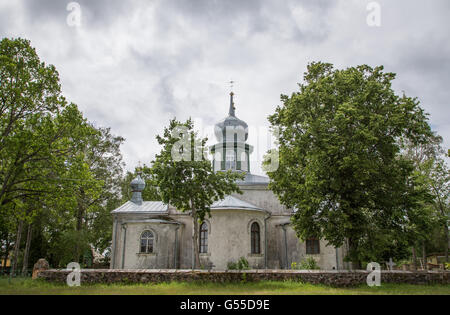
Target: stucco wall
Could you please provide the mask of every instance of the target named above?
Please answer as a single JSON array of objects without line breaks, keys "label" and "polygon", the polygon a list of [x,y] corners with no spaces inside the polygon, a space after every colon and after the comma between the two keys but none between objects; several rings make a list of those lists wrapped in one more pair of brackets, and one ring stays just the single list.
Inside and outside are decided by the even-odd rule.
[{"label": "stucco wall", "polygon": [[[241,257],[245,257],[248,261],[251,268],[262,269],[266,267],[265,248],[265,221],[267,217],[267,268],[276,269],[290,268],[292,262],[299,262],[306,257],[306,250],[305,243],[299,241],[290,225],[286,225],[286,243],[282,226],[290,222],[291,210],[282,206],[275,195],[264,185],[242,185],[243,194],[234,194],[235,197],[265,209],[261,211],[247,210],[211,210],[211,218],[205,218],[209,228],[208,239],[208,253],[201,255],[201,261],[204,266],[220,270],[226,270],[228,262],[235,262]],[[192,218],[188,212],[183,213],[170,206],[168,215],[157,217],[147,214],[119,214],[114,216],[113,235],[113,257],[110,268],[147,269],[179,268],[184,269],[192,268]],[[313,256],[322,270],[331,270],[337,267],[335,247],[326,246],[326,241],[321,241],[320,248],[320,254]],[[139,254],[139,241],[141,233],[147,229],[152,231],[155,236],[155,252],[151,254]],[[252,222],[258,222],[260,229],[260,254],[251,254],[251,241],[250,226]],[[152,219],[172,220],[174,224],[139,222]],[[126,225],[126,243],[124,264],[122,264],[124,235]],[[339,249],[339,269],[343,269],[343,252]],[[175,244],[177,226],[178,228],[178,245]]]},{"label": "stucco wall", "polygon": [[[226,270],[228,262],[237,261],[240,257],[244,257],[248,260],[251,267],[256,268],[264,268],[264,221],[265,213],[260,211],[226,210],[214,210],[210,219],[206,220],[209,226],[208,253],[202,255],[201,259],[207,262],[211,262],[216,269]],[[260,227],[260,244],[261,254],[251,255],[251,244],[250,227],[253,222],[257,222]]]},{"label": "stucco wall", "polygon": [[[111,268],[122,269],[137,269],[176,268],[175,264],[179,265],[175,259],[175,232],[180,236],[183,232],[183,225],[152,222],[145,222],[156,218],[143,215],[134,215],[128,214],[115,217],[116,223],[114,224],[113,237],[113,258],[111,262]],[[140,240],[141,234],[146,230],[150,230],[154,236],[154,248],[153,253],[146,254],[140,252]]]},{"label": "stucco wall", "polygon": [[268,190],[266,185],[242,185],[240,187],[243,193],[244,194],[233,194],[234,197],[244,200],[272,213],[273,215],[282,214],[291,215],[291,210],[280,204],[278,199],[272,191]]}]

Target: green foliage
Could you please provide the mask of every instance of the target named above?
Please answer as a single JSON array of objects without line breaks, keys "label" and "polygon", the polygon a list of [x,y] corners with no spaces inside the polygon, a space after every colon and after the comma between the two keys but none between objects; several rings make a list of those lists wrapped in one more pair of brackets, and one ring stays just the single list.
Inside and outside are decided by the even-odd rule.
[{"label": "green foliage", "polygon": [[231,261],[227,263],[227,269],[230,270],[248,270],[250,269],[249,264],[246,258],[245,257],[241,257],[237,262],[233,262]]},{"label": "green foliage", "polygon": [[121,187],[122,201],[123,203],[131,199],[132,193],[130,185],[130,182],[140,173],[141,178],[145,181],[146,185],[142,193],[143,200],[152,201],[161,201],[161,198],[158,192],[158,188],[155,185],[154,181],[152,177],[152,171],[150,167],[145,165],[142,167],[137,167],[134,172],[127,172],[122,181]]},{"label": "green foliage", "polygon": [[319,270],[320,268],[314,258],[310,256],[309,256],[305,258],[300,262],[299,263],[295,262],[292,262],[291,265],[291,269],[296,270]]},{"label": "green foliage", "polygon": [[403,245],[412,243],[415,236],[425,233],[411,227],[422,225],[428,230],[427,210],[422,210],[424,203],[430,198],[429,193],[420,182],[420,178],[414,176],[414,164],[401,154],[401,139],[406,139],[415,145],[426,143],[433,137],[426,115],[416,99],[394,93],[390,84],[395,77],[394,73],[383,73],[383,67],[372,68],[365,65],[335,71],[332,65],[318,62],[310,64],[298,91],[290,96],[281,95],[282,104],[269,118],[272,128],[279,128],[279,169],[267,173],[271,179],[270,187],[277,195],[283,204],[297,209],[292,221],[298,235],[302,240],[315,235],[328,240],[331,245],[340,247],[348,240],[350,248],[349,259],[355,262],[379,258],[388,254],[384,249],[396,239]]},{"label": "green foliage", "polygon": [[[120,182],[122,178],[123,168],[120,151],[120,146],[124,138],[113,136],[108,128],[98,128],[89,123],[75,104],[69,104],[61,94],[58,73],[54,66],[41,62],[36,52],[28,40],[3,38],[0,42],[0,203],[0,225],[5,228],[0,235],[3,246],[9,251],[17,233],[20,221],[33,225],[32,241],[32,250],[29,264],[33,264],[37,258],[46,257],[53,266],[59,266],[69,261],[78,261],[89,245],[102,252],[111,245],[111,217],[109,212],[116,207],[120,201]],[[25,234],[19,247],[23,246],[26,239]]]}]

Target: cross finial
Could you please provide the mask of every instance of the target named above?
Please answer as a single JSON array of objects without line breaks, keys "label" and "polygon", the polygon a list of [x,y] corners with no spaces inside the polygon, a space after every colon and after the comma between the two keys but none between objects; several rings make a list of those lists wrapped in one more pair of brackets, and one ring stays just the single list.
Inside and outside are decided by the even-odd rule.
[{"label": "cross finial", "polygon": [[234,82],[232,79],[229,83],[230,83],[231,90],[230,95],[230,103],[229,116],[235,116],[235,108],[234,104],[233,97],[234,94],[232,90],[233,90],[233,86]]},{"label": "cross finial", "polygon": [[230,89],[232,93],[233,90],[233,86],[235,82],[232,80],[228,83],[230,83]]},{"label": "cross finial", "polygon": [[137,174],[140,175],[141,175],[142,171],[142,166],[141,161],[138,161]]}]

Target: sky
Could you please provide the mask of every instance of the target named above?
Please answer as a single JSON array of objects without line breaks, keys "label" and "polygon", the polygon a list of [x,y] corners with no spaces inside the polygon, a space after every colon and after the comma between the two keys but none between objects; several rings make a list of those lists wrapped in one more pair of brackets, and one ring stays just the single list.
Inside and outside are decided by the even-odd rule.
[{"label": "sky", "polygon": [[148,164],[160,149],[155,138],[174,116],[180,121],[192,117],[201,132],[214,144],[213,125],[228,115],[230,83],[232,79],[237,117],[247,122],[250,128],[249,143],[255,147],[251,162],[251,172],[262,175],[261,157],[271,145],[266,132],[269,126],[267,118],[280,103],[280,95],[296,92],[309,62],[320,61],[333,63],[337,69],[364,64],[372,66],[384,65],[385,71],[397,73],[393,86],[396,92],[418,98],[429,117],[431,126],[444,140],[443,147],[447,150],[450,146],[450,0],[396,0],[373,1],[359,0],[176,0],[79,0],[75,2],[60,0],[0,0],[0,37],[21,37],[29,39],[43,62],[55,65],[59,73],[64,96],[71,102],[76,103],[87,118],[97,126],[111,127],[113,133],[126,139],[122,151],[127,170],[133,170],[139,162]]}]

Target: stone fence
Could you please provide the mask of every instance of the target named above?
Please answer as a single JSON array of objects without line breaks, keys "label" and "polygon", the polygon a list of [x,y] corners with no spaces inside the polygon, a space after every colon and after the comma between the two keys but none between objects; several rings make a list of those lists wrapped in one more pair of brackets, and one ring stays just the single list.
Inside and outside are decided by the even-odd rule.
[{"label": "stone fence", "polygon": [[[240,271],[232,270],[226,271],[186,270],[122,270],[100,269],[83,269],[81,272],[81,284],[108,283],[156,283],[176,281],[183,282],[194,282],[192,281],[222,283],[248,281],[246,282],[265,281],[283,281],[288,280],[314,284],[321,284],[338,287],[347,286],[356,286],[365,284],[369,271],[345,271],[297,270],[246,270]],[[450,284],[450,271],[381,271],[381,283],[433,284]],[[47,281],[65,283],[68,275],[71,271],[65,270],[48,269],[39,271],[37,277]]]}]

